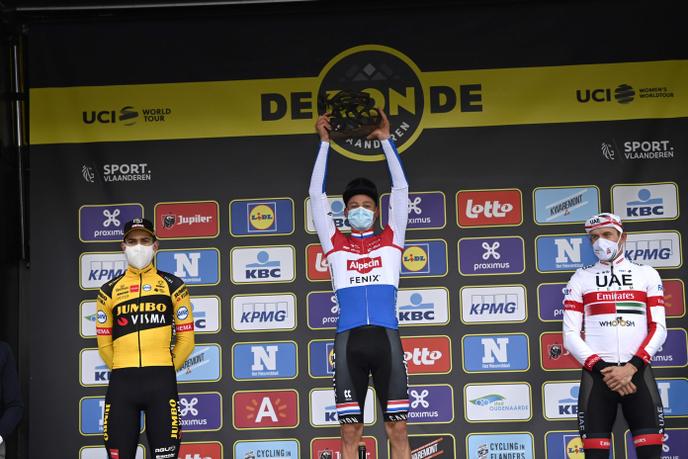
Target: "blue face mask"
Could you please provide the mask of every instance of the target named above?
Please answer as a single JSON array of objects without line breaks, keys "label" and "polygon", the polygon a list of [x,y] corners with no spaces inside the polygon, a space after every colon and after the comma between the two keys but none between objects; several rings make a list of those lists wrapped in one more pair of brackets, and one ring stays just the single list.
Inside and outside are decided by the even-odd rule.
[{"label": "blue face mask", "polygon": [[348,219],[350,226],[354,229],[358,231],[363,231],[367,230],[372,227],[374,220],[375,213],[368,209],[362,207],[358,207],[353,209],[348,212]]}]

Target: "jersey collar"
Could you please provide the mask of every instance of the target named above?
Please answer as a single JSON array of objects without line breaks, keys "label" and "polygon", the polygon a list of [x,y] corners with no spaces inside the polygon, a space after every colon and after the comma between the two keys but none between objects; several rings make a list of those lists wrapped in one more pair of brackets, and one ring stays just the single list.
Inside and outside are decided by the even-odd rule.
[{"label": "jersey collar", "polygon": [[150,264],[145,267],[141,269],[138,269],[130,265],[128,265],[127,272],[128,274],[136,276],[142,275],[148,273],[156,268],[155,267],[152,262]]},{"label": "jersey collar", "polygon": [[621,256],[617,258],[611,262],[600,261],[603,265],[607,266],[609,265],[618,266],[626,262],[627,261],[624,255],[621,255]]},{"label": "jersey collar", "polygon": [[363,239],[374,235],[374,231],[371,229],[363,232],[355,230],[352,229],[351,234],[352,237]]}]

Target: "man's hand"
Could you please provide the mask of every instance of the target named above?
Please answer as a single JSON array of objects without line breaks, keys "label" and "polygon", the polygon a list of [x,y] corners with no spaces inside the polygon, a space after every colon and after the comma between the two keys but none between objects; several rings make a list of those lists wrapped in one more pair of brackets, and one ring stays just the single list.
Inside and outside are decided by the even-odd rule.
[{"label": "man's hand", "polygon": [[384,111],[380,109],[376,109],[379,113],[381,117],[381,121],[379,127],[370,133],[367,137],[368,140],[376,139],[381,141],[390,138],[390,126],[389,121]]},{"label": "man's hand", "polygon": [[624,396],[632,394],[636,392],[637,391],[637,387],[631,382],[630,382],[625,386],[623,386],[616,391],[618,393],[622,396]]},{"label": "man's hand", "polygon": [[616,391],[622,387],[628,385],[631,381],[632,376],[638,371],[636,367],[628,362],[622,366],[611,366],[600,370],[603,375],[603,380],[611,390]]},{"label": "man's hand", "polygon": [[330,141],[329,131],[331,130],[330,119],[330,115],[331,114],[327,113],[320,116],[317,120],[315,125],[316,131],[319,134],[321,141],[326,142]]}]

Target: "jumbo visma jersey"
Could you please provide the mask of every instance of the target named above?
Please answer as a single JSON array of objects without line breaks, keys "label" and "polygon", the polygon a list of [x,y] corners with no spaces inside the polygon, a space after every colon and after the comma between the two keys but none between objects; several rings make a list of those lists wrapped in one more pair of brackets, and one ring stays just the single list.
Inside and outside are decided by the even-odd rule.
[{"label": "jumbo visma jersey", "polygon": [[[106,364],[112,369],[136,367],[169,366],[180,368],[194,347],[194,329],[189,292],[183,281],[173,275],[158,270],[151,264],[141,270],[129,266],[124,274],[104,284],[100,289],[97,302],[97,318],[96,327],[99,352]],[[173,352],[172,347],[173,327],[175,327],[176,335]]]}]

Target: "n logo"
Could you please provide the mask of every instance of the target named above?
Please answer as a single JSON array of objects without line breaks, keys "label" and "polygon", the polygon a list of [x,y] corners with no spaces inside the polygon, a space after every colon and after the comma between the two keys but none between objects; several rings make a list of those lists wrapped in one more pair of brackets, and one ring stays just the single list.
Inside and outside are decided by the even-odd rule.
[{"label": "n logo", "polygon": [[501,337],[496,339],[492,338],[482,338],[481,343],[483,346],[483,351],[482,363],[496,363],[494,362],[505,363],[508,361],[508,353],[507,346],[509,342],[509,338],[505,337]]},{"label": "n logo", "polygon": [[277,356],[278,346],[274,346],[251,346],[251,351],[253,354],[253,358],[252,371],[262,371],[266,370],[273,371],[277,371]]},{"label": "n logo", "polygon": [[199,277],[199,261],[202,253],[195,252],[193,253],[176,253],[173,255],[176,262],[175,276],[182,277]]},{"label": "n logo", "polygon": [[575,239],[555,239],[554,242],[557,248],[557,253],[556,262],[561,263],[572,262],[576,263],[581,261],[581,252],[580,247],[583,241],[582,239],[579,238]]}]

